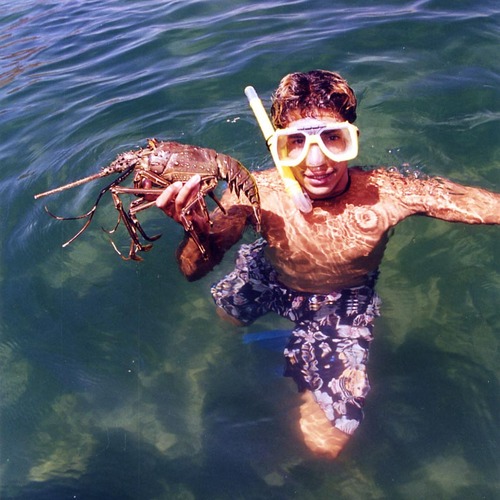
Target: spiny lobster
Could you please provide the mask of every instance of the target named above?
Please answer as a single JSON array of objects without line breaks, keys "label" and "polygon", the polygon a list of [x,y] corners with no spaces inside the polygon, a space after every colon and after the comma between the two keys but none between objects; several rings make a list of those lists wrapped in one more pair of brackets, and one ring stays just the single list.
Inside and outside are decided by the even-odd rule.
[{"label": "spiny lobster", "polygon": [[[136,252],[151,250],[153,241],[157,240],[161,235],[148,236],[137,219],[136,214],[155,205],[155,200],[167,186],[177,181],[185,182],[198,173],[201,177],[201,187],[198,195],[182,210],[181,221],[185,231],[189,232],[204,257],[207,253],[198,236],[188,216],[192,209],[197,203],[210,223],[210,217],[204,196],[209,195],[224,213],[224,208],[213,192],[219,180],[226,180],[229,188],[239,196],[241,192],[245,194],[253,209],[256,230],[260,231],[261,214],[258,188],[252,175],[241,163],[229,156],[217,153],[215,150],[172,142],[165,142],[154,139],[149,139],[146,147],[122,153],[109,165],[105,167],[98,173],[48,191],[35,195],[35,200],[112,174],[120,174],[117,178],[101,190],[94,205],[88,212],[76,217],[63,217],[54,215],[45,207],[46,211],[57,220],[68,220],[87,219],[82,228],[69,240],[62,247],[69,245],[85,231],[91,222],[101,198],[109,191],[119,215],[114,229],[109,232],[114,233],[122,220],[130,236],[131,242],[128,257],[123,256],[114,243],[111,244],[123,259],[143,260]],[[127,211],[123,206],[120,195],[134,195],[138,198],[131,202]],[[121,184],[134,172],[133,187],[121,187]],[[141,243],[140,236],[150,243]]]}]

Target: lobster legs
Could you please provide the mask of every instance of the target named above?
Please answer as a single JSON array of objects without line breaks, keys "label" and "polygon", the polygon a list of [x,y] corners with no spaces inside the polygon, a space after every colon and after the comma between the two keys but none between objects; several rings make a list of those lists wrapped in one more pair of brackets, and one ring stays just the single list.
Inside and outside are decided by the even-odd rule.
[{"label": "lobster legs", "polygon": [[[108,232],[113,234],[122,220],[130,236],[131,240],[130,248],[128,258],[121,253],[113,242],[111,242],[114,249],[125,261],[130,259],[139,261],[144,260],[136,254],[139,251],[147,251],[152,248],[152,244],[143,245],[139,239],[138,232],[146,241],[155,241],[162,235],[157,235],[150,237],[146,234],[136,216],[137,213],[150,207],[155,205],[156,198],[163,192],[163,188],[124,188],[114,185],[110,190],[114,205],[119,214],[118,221],[113,230]],[[203,216],[212,224],[204,196],[208,194],[214,201],[223,213],[227,213],[218,199],[211,190],[207,191],[211,186],[204,187],[203,184],[197,195],[183,209],[180,214],[180,222],[186,232],[190,233],[191,237],[198,247],[203,257],[208,258],[206,249],[201,242],[190,217],[189,217],[194,207],[198,205],[201,210]],[[140,196],[141,198],[132,202],[128,211],[123,208],[123,204],[120,197],[123,194]],[[166,187],[171,184],[155,174],[149,172],[147,178],[157,184]],[[154,196],[154,200],[150,199]]]},{"label": "lobster legs", "polygon": [[131,165],[119,176],[112,182],[103,188],[100,192],[92,208],[86,213],[79,216],[67,217],[58,216],[49,211],[46,206],[45,209],[47,213],[57,220],[71,220],[88,219],[79,231],[61,246],[66,247],[79,237],[87,228],[90,224],[96,211],[98,205],[102,197],[109,191],[122,182],[133,172],[135,165]]},{"label": "lobster legs", "polygon": [[[114,205],[118,213],[118,220],[115,226],[109,233],[114,233],[122,220],[131,239],[129,254],[126,258],[119,250],[113,241],[111,239],[111,243],[116,252],[125,260],[129,260],[130,259],[139,261],[144,260],[136,254],[139,251],[147,251],[152,248],[152,244],[142,244],[139,238],[138,233],[146,240],[151,242],[156,240],[161,237],[161,235],[149,236],[147,235],[132,211],[132,208],[127,211],[123,208],[123,204],[119,195],[116,189],[112,189],[111,193]],[[154,200],[153,202],[148,202],[146,208],[154,204]]]}]

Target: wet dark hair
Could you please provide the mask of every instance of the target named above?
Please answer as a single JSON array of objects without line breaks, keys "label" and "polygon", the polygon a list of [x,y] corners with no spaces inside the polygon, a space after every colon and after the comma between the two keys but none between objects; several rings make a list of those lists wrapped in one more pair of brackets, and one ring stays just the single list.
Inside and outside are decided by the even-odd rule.
[{"label": "wet dark hair", "polygon": [[275,128],[285,128],[292,119],[292,114],[298,114],[302,117],[312,117],[318,109],[330,112],[342,120],[352,123],[356,120],[356,110],[357,102],[354,92],[348,85],[346,80],[337,73],[324,70],[315,70],[305,73],[292,73],[285,76],[281,81],[274,95],[271,110],[271,118]]}]

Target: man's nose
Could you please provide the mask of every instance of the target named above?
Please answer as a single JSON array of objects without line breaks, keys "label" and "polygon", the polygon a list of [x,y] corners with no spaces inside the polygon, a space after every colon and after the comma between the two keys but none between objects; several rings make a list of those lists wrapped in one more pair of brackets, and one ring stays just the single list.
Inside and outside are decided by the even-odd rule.
[{"label": "man's nose", "polygon": [[306,157],[306,165],[309,167],[313,167],[322,166],[325,162],[325,156],[317,144],[312,144],[310,147]]}]

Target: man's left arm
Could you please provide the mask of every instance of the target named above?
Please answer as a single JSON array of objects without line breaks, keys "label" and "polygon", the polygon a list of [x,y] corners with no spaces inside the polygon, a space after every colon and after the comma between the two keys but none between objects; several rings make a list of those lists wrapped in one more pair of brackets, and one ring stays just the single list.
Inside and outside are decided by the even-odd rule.
[{"label": "man's left arm", "polygon": [[471,224],[500,224],[500,193],[492,192],[482,188],[461,185],[443,178],[415,179],[414,192],[406,196],[407,201],[416,205],[420,205],[421,209],[417,213],[452,222],[459,222]]}]

